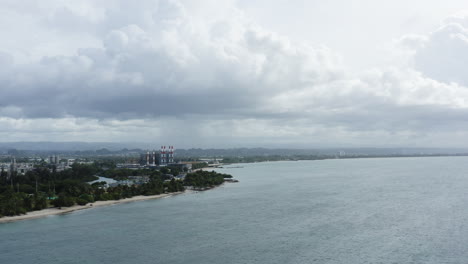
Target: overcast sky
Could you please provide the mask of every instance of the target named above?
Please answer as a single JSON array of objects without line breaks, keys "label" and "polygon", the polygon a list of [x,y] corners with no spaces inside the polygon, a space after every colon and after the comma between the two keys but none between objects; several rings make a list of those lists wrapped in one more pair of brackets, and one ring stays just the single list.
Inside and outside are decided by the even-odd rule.
[{"label": "overcast sky", "polygon": [[148,146],[171,145],[182,147],[287,147],[301,148],[322,147],[468,147],[468,2],[456,0],[436,1],[330,0],[326,1],[304,0],[185,0],[79,0],[0,0],[0,141],[69,141],[148,142]]}]

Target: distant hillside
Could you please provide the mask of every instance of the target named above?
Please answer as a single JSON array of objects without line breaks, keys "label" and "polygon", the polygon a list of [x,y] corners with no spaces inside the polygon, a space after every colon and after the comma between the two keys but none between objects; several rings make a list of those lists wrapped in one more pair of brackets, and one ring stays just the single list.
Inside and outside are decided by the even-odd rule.
[{"label": "distant hillside", "polygon": [[421,148],[332,148],[310,149],[279,149],[257,148],[236,148],[234,149],[180,149],[176,152],[179,157],[189,156],[206,157],[221,157],[246,156],[244,157],[253,156],[271,156],[275,155],[284,156],[311,155],[341,155],[348,156],[346,155],[373,156],[404,155],[431,155],[440,154],[444,155],[449,154],[464,154],[468,153],[468,149]]},{"label": "distant hillside", "polygon": [[[383,156],[394,155],[431,155],[440,154],[444,155],[451,154],[464,154],[468,153],[468,149],[438,148],[328,148],[306,149],[257,148],[204,149],[198,148],[192,148],[190,149],[176,149],[176,155],[179,157],[209,157],[270,156],[276,155],[281,156],[314,155],[343,155],[347,156],[351,155],[374,156],[385,155]],[[88,151],[93,152],[97,151],[102,154],[109,153],[116,153],[114,154],[129,152],[141,152],[147,149],[153,149],[158,146],[154,144],[121,142],[117,143],[111,142],[10,142],[6,143],[0,143],[0,153],[6,153],[12,149],[30,152],[68,152],[66,153]]]},{"label": "distant hillside", "polygon": [[7,142],[5,143],[0,143],[0,150],[16,149],[20,150],[39,151],[77,151],[96,150],[105,148],[114,151],[123,149],[128,148],[143,147],[144,145],[140,143],[124,143],[102,142]]}]

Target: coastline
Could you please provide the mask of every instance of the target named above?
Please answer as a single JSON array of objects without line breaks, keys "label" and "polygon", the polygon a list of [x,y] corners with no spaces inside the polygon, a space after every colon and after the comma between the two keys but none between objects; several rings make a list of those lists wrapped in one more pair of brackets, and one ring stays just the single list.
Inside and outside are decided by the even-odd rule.
[{"label": "coastline", "polygon": [[27,213],[23,215],[0,217],[0,224],[25,220],[34,219],[55,215],[70,213],[75,211],[88,209],[119,204],[132,202],[148,200],[164,198],[169,197],[180,194],[187,193],[188,191],[182,192],[166,193],[162,194],[149,196],[136,196],[119,200],[99,201],[94,202],[86,205],[76,205],[69,207],[65,207],[61,209],[57,208],[50,208],[36,211],[32,211]]}]

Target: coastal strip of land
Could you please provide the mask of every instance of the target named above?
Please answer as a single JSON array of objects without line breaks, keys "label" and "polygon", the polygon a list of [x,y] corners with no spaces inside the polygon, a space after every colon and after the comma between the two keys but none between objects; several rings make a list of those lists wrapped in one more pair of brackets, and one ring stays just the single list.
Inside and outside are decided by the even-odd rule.
[{"label": "coastal strip of land", "polygon": [[53,215],[57,215],[69,213],[75,211],[93,208],[112,205],[139,201],[155,199],[164,198],[179,194],[186,193],[186,192],[177,192],[161,194],[157,195],[145,196],[136,196],[129,198],[117,200],[99,201],[94,202],[86,205],[75,205],[70,207],[58,208],[50,208],[36,211],[32,211],[27,213],[23,215],[11,216],[7,216],[0,218],[0,223],[5,223],[23,220],[35,219],[49,216]]}]

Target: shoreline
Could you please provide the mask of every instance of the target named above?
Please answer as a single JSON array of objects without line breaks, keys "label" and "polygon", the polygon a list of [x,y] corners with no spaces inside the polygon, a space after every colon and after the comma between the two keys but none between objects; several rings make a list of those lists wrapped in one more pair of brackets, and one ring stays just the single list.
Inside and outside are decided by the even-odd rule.
[{"label": "shoreline", "polygon": [[185,191],[183,192],[166,193],[162,194],[149,196],[136,196],[119,200],[97,201],[83,205],[76,205],[69,207],[65,207],[61,209],[57,208],[49,208],[41,210],[35,211],[30,211],[23,215],[11,216],[5,216],[0,218],[0,224],[13,222],[40,218],[54,215],[58,215],[70,213],[75,211],[95,208],[100,207],[133,202],[164,198],[172,196],[190,192],[191,191]]}]

